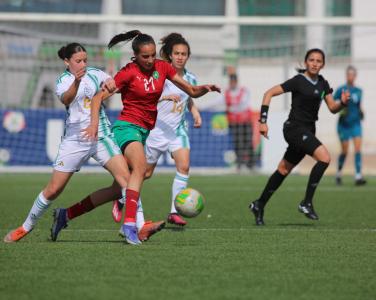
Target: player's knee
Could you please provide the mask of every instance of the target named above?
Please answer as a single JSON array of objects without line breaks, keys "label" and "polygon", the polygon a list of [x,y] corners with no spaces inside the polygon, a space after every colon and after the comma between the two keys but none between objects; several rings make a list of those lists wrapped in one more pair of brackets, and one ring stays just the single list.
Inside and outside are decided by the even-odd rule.
[{"label": "player's knee", "polygon": [[137,176],[143,178],[147,177],[146,176],[147,170],[147,168],[145,164],[139,164],[136,166],[134,166],[132,173],[133,176]]},{"label": "player's knee", "polygon": [[281,175],[286,176],[292,171],[284,166],[279,166],[278,169],[278,171]]},{"label": "player's knee", "polygon": [[317,161],[321,161],[328,164],[330,163],[331,159],[330,153],[328,151],[325,146],[321,145],[321,146],[317,148],[313,154],[313,158]]},{"label": "player's knee", "polygon": [[289,175],[290,171],[291,172],[293,168],[293,166],[288,163],[284,160],[282,160],[279,164],[277,169],[278,171],[281,175],[285,176]]},{"label": "player's knee", "polygon": [[116,181],[122,186],[127,185],[129,181],[129,176],[126,174],[118,174],[120,175],[116,176]]},{"label": "player's knee", "polygon": [[153,171],[151,170],[146,170],[145,175],[145,177],[143,178],[147,179],[151,178],[153,173]]},{"label": "player's knee", "polygon": [[63,190],[63,187],[59,187],[58,185],[54,184],[50,184],[49,186],[45,188],[44,192],[44,196],[49,200],[53,200],[57,198]]},{"label": "player's knee", "polygon": [[328,152],[319,160],[321,161],[328,164],[329,165],[331,161],[331,157],[329,153]]},{"label": "player's knee", "polygon": [[185,164],[181,165],[178,167],[177,168],[177,172],[184,174],[189,174],[189,164]]}]

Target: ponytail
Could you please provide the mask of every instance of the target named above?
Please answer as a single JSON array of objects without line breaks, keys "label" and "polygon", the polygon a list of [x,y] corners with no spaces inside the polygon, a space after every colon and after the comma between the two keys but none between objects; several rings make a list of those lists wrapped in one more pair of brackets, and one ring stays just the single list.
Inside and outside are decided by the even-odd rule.
[{"label": "ponytail", "polygon": [[141,33],[139,30],[133,30],[127,32],[116,35],[112,38],[108,44],[109,49],[121,42],[128,42],[132,40],[132,48],[135,54],[138,54],[141,46],[147,44],[153,44],[155,45],[154,39],[149,35]]},{"label": "ponytail", "polygon": [[133,30],[131,31],[130,31],[116,35],[112,38],[108,44],[108,47],[109,49],[120,42],[124,42],[122,41],[128,42],[131,40],[132,40],[137,36],[141,34],[142,33],[138,30]]},{"label": "ponytail", "polygon": [[183,36],[179,33],[171,33],[161,39],[161,42],[162,46],[160,50],[160,55],[163,59],[168,61],[171,62],[170,56],[171,56],[173,49],[174,46],[178,44],[182,44],[187,46],[188,50],[188,56],[190,56],[191,55],[190,46],[189,44]]},{"label": "ponytail", "polygon": [[301,68],[298,67],[294,69],[299,73],[304,73],[306,70],[306,68]]}]

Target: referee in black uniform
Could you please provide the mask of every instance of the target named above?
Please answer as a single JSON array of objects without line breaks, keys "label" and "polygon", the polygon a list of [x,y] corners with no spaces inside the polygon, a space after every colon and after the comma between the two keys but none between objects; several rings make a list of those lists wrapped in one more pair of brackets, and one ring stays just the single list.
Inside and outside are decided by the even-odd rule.
[{"label": "referee in black uniform", "polygon": [[335,101],[332,95],[332,90],[326,80],[319,73],[325,64],[325,53],[320,49],[315,48],[308,51],[305,56],[305,69],[299,69],[297,75],[280,85],[275,86],[268,90],[264,95],[261,109],[260,126],[260,132],[264,137],[268,137],[268,130],[267,121],[269,105],[272,97],[288,92],[292,92],[292,102],[288,120],[284,123],[283,130],[284,137],[288,145],[287,149],[275,172],[270,177],[259,199],[251,203],[249,207],[251,211],[255,216],[256,221],[256,225],[264,225],[263,214],[264,216],[264,207],[272,195],[279,187],[290,172],[307,154],[311,156],[317,161],[311,170],[304,200],[298,205],[298,210],[307,217],[314,220],[318,220],[318,216],[315,212],[313,206],[312,201],[314,193],[319,182],[330,162],[330,154],[324,145],[319,141],[315,135],[315,123],[318,119],[318,112],[323,99],[332,113],[337,113],[348,103],[350,95],[347,91],[342,91],[341,101]]}]

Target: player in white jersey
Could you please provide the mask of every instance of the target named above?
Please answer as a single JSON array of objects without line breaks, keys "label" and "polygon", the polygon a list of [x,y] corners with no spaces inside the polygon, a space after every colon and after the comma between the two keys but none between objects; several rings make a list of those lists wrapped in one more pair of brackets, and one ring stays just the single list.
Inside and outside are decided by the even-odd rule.
[{"label": "player in white jersey", "polygon": [[[99,90],[101,86],[111,92],[116,89],[113,79],[108,75],[98,69],[87,67],[87,54],[85,48],[77,43],[71,43],[57,51],[68,69],[57,79],[56,92],[62,103],[67,107],[67,117],[65,125],[65,130],[54,165],[54,169],[50,181],[37,197],[23,225],[9,232],[4,238],[4,242],[16,242],[26,236],[36,225],[37,221],[48,208],[54,199],[59,196],[74,173],[80,170],[81,166],[92,157],[111,173],[122,189],[126,188],[129,175],[128,166],[111,134],[109,122],[102,107],[100,115],[99,133],[98,140],[94,141],[85,140],[80,132],[90,124],[90,105],[91,99]],[[64,218],[63,221],[88,211],[101,204],[94,198],[87,197],[74,207],[62,214],[59,210],[55,210],[55,218]],[[56,239],[53,233],[56,228],[51,228],[52,241]],[[61,226],[66,226],[66,222],[60,222]]]},{"label": "player in white jersey", "polygon": [[[174,205],[174,200],[177,194],[183,189],[187,187],[189,177],[190,155],[190,147],[185,116],[185,111],[190,110],[193,116],[195,127],[200,127],[202,122],[200,114],[189,95],[177,87],[168,80],[166,80],[161,97],[158,104],[158,114],[155,127],[150,133],[146,141],[145,149],[147,164],[146,178],[150,178],[157,164],[159,157],[164,153],[168,151],[174,160],[177,170],[172,187],[172,198],[171,211],[167,219],[169,223],[183,226],[187,223],[177,212]],[[190,46],[183,36],[177,33],[172,33],[161,39],[162,45],[160,52],[161,57],[170,62],[177,71],[177,73],[192,85],[196,85],[196,77],[184,68],[190,56]],[[114,202],[112,213],[113,217],[116,222],[120,222],[123,204],[121,200]]]}]

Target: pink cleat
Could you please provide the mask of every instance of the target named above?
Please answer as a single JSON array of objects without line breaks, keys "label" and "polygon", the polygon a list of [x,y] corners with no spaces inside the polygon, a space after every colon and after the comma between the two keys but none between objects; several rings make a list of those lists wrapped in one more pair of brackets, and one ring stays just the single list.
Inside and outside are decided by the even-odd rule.
[{"label": "pink cleat", "polygon": [[163,221],[154,222],[150,221],[146,221],[144,225],[138,233],[138,238],[139,236],[140,241],[146,241],[153,235],[164,228],[165,224],[165,222]]},{"label": "pink cleat", "polygon": [[120,223],[122,219],[122,210],[124,206],[125,205],[121,203],[117,200],[113,201],[112,215],[113,219],[116,223]]},{"label": "pink cleat", "polygon": [[30,231],[26,231],[22,226],[19,227],[11,231],[4,237],[3,241],[6,243],[11,243],[16,242],[20,240],[26,236]]},{"label": "pink cleat", "polygon": [[175,213],[170,213],[168,216],[168,220],[167,218],[168,223],[180,226],[185,226],[187,223],[179,214]]}]

